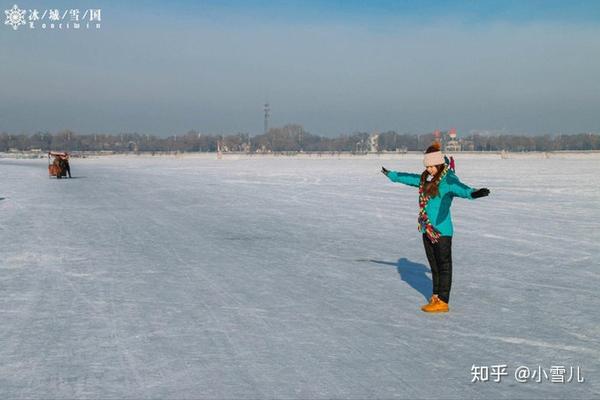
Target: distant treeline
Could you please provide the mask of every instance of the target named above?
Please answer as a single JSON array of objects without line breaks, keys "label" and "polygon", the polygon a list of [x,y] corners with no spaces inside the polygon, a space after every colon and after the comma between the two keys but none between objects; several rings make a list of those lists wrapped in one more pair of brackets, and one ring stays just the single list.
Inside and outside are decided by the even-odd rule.
[{"label": "distant treeline", "polygon": [[[67,130],[56,133],[39,132],[32,135],[0,133],[0,152],[36,150],[47,151],[102,151],[125,152],[214,152],[220,150],[226,152],[336,152],[340,151],[360,153],[373,150],[373,143],[369,133],[359,132],[340,136],[333,138],[318,136],[305,131],[301,125],[291,124],[283,127],[270,129],[266,134],[251,136],[246,133],[222,135],[201,134],[195,131],[190,131],[186,134],[167,137],[160,137],[138,133],[106,134],[80,134]],[[571,150],[600,150],[600,134],[580,133],[582,134],[533,136],[515,135],[472,135],[457,139],[463,151],[548,151]],[[376,151],[423,151],[433,140],[433,134],[410,134],[388,131],[378,135]],[[447,144],[448,138],[444,136],[443,141]]]}]

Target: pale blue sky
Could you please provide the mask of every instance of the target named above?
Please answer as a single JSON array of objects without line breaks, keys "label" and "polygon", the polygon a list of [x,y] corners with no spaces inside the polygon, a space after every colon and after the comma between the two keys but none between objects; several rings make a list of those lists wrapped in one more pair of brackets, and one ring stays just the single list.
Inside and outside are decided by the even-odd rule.
[{"label": "pale blue sky", "polygon": [[163,135],[178,134],[193,128],[207,133],[262,132],[263,121],[262,106],[267,97],[272,107],[272,126],[298,122],[313,133],[332,136],[351,131],[394,130],[419,133],[456,126],[461,133],[485,129],[516,133],[571,133],[600,130],[600,1],[552,1],[417,1],[280,1],[160,2],[74,1],[0,1],[0,11],[16,4],[21,8],[102,8],[101,30],[61,31],[13,29],[0,24],[0,131],[29,132],[70,128],[80,133],[133,131]]}]

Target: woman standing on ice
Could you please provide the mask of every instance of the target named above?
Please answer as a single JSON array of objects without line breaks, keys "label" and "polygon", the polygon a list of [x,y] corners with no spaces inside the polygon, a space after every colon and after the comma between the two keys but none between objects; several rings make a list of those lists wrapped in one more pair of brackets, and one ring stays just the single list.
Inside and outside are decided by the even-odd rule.
[{"label": "woman standing on ice", "polygon": [[449,165],[446,158],[441,151],[439,143],[435,142],[425,152],[423,164],[426,168],[420,175],[394,171],[390,171],[383,167],[381,171],[393,182],[401,183],[419,188],[419,204],[418,229],[423,235],[423,241],[427,258],[431,269],[433,289],[429,303],[420,308],[426,312],[447,312],[451,287],[452,269],[451,249],[453,230],[450,212],[453,197],[457,196],[468,199],[474,199],[489,195],[489,190],[485,188],[475,190],[462,183],[454,173],[453,165]]}]

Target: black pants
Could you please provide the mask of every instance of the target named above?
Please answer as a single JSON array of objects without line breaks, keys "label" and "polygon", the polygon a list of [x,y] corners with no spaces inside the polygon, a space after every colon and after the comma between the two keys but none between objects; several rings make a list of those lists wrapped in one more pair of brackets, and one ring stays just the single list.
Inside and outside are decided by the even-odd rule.
[{"label": "black pants", "polygon": [[449,302],[449,298],[452,278],[452,261],[451,252],[452,236],[441,236],[435,244],[430,241],[426,234],[423,234],[423,241],[426,254],[432,272],[433,294],[437,294],[440,299],[447,303]]}]

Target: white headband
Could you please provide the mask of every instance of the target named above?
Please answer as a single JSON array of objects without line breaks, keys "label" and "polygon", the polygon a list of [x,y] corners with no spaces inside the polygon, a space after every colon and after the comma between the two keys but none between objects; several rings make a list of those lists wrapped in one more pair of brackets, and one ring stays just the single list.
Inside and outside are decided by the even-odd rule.
[{"label": "white headband", "polygon": [[437,152],[426,153],[424,156],[423,163],[425,167],[432,166],[440,165],[445,163],[445,160],[443,155],[441,151],[437,151]]}]

